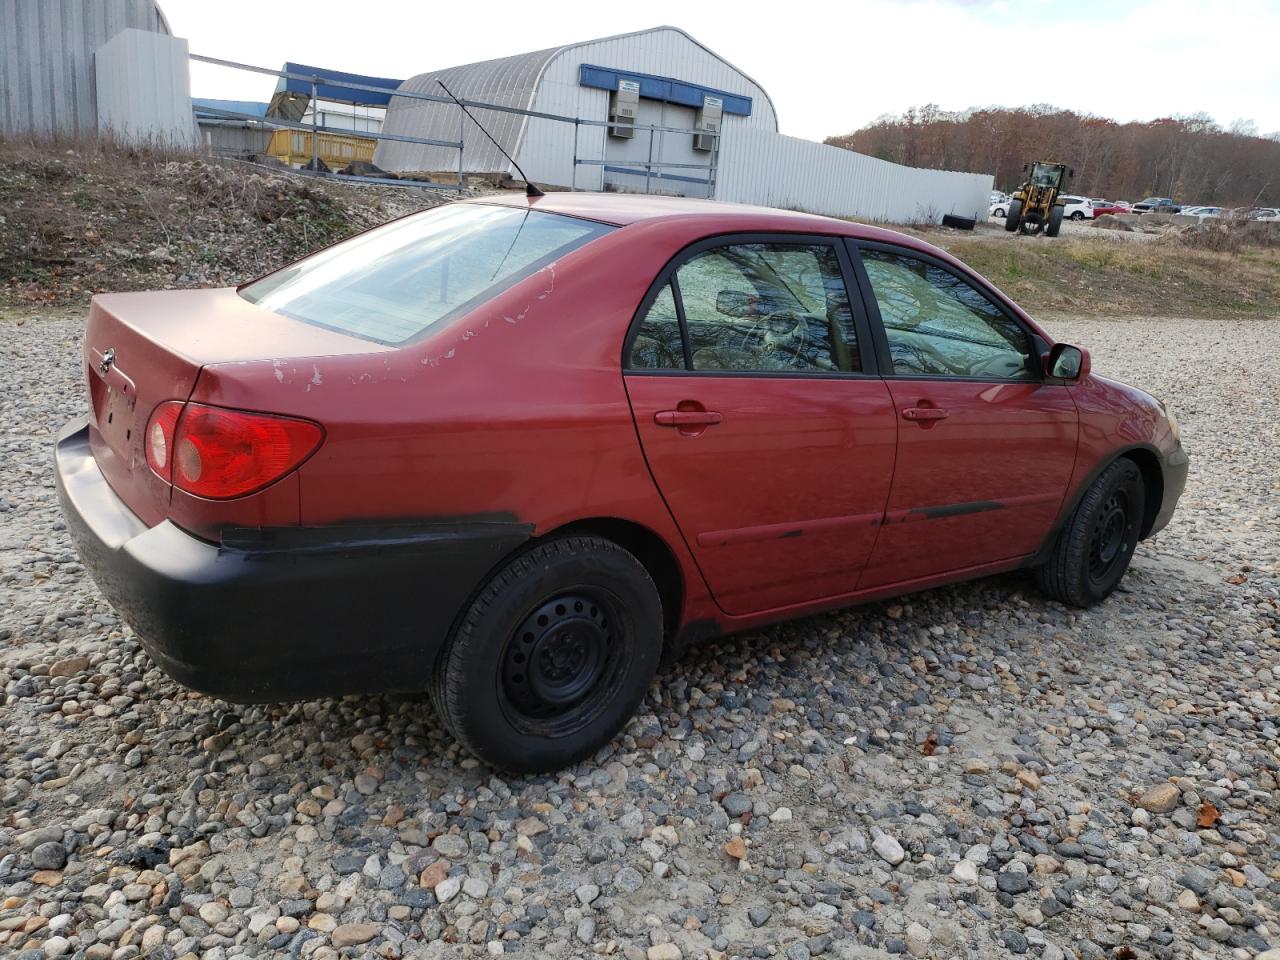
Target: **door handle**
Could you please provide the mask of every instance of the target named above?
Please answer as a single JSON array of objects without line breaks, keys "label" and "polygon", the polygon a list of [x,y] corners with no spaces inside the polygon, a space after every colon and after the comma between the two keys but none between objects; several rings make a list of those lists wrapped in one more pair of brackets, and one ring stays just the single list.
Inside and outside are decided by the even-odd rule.
[{"label": "door handle", "polygon": [[721,423],[722,417],[720,413],[711,411],[699,410],[665,410],[654,413],[654,422],[660,426],[681,427],[715,425]]},{"label": "door handle", "polygon": [[948,411],[942,409],[931,407],[910,407],[902,410],[902,417],[907,420],[916,421],[933,421],[945,419],[949,416]]}]

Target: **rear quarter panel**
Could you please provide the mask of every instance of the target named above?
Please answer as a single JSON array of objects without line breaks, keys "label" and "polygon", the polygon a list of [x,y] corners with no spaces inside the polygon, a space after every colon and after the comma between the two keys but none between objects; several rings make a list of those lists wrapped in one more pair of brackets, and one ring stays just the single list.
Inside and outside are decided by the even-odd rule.
[{"label": "rear quarter panel", "polygon": [[621,349],[632,315],[654,277],[686,235],[643,223],[621,228],[530,276],[463,318],[432,332],[423,341],[377,355],[273,360],[206,366],[192,396],[201,402],[309,417],[325,426],[325,443],[296,473],[302,525],[495,518],[532,524],[536,536],[582,519],[605,517],[629,520],[651,529],[667,543],[686,573],[686,610],[697,609],[705,591],[644,461],[620,371]]}]

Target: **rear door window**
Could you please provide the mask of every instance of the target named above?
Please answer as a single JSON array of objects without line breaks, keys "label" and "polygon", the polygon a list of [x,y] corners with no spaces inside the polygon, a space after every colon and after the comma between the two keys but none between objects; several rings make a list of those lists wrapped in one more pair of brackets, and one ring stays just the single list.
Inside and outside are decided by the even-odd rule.
[{"label": "rear door window", "polygon": [[[673,279],[661,289],[636,330],[628,362],[630,369],[677,369],[794,374],[859,372],[862,368],[853,316],[839,257],[834,246],[821,243],[747,242],[723,244],[696,254],[678,268]],[[682,319],[687,346],[682,339]]]},{"label": "rear door window", "polygon": [[407,217],[347,240],[241,288],[240,295],[257,305],[298,320],[386,344],[402,344],[436,324],[466,312],[553,261],[616,228],[568,216],[490,204],[455,203]]}]

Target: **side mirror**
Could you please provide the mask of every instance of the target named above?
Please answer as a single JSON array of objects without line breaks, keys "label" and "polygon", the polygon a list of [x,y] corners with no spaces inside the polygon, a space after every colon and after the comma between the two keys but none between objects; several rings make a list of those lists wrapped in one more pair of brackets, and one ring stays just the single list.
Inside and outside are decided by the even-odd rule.
[{"label": "side mirror", "polygon": [[1045,376],[1071,383],[1075,383],[1088,376],[1091,370],[1090,353],[1086,350],[1066,343],[1057,343],[1043,358]]}]

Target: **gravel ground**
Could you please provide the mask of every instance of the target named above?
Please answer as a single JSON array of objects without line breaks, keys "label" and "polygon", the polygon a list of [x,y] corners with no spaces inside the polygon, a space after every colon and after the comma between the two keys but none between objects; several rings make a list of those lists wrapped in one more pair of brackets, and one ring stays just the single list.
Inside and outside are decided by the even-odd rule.
[{"label": "gravel ground", "polygon": [[1022,574],[1001,577],[787,625],[692,652],[662,676],[625,736],[595,759],[557,777],[504,780],[460,753],[437,726],[425,698],[357,698],[272,707],[238,707],[184,691],[155,669],[78,564],[57,510],[49,466],[53,432],[84,406],[76,365],[77,319],[2,320],[0,482],[0,955],[21,957],[472,956],[503,954],[645,958],[968,957],[1280,957],[1280,638],[1277,631],[1280,434],[1274,412],[1280,367],[1272,328],[1256,321],[1060,320],[1058,334],[1095,348],[1095,366],[1153,390],[1177,410],[1193,459],[1190,485],[1171,529],[1142,546],[1121,593],[1083,613],[1042,600]]}]

